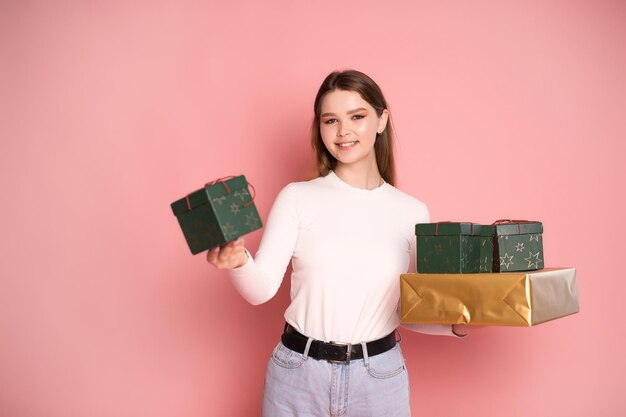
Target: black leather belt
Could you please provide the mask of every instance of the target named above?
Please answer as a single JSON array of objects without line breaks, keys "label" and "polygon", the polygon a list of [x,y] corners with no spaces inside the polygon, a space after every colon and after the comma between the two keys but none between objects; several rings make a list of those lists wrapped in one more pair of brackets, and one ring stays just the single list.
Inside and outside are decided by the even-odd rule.
[{"label": "black leather belt", "polygon": [[[348,363],[353,359],[363,359],[363,352],[361,344],[349,344],[330,342],[328,343],[317,340],[313,340],[309,350],[308,356],[317,360],[326,360],[333,363]],[[284,346],[299,353],[304,353],[307,344],[308,338],[295,330],[292,326],[286,324],[281,340]],[[392,333],[380,339],[366,343],[368,358],[385,352],[393,348],[396,345],[395,332]]]}]

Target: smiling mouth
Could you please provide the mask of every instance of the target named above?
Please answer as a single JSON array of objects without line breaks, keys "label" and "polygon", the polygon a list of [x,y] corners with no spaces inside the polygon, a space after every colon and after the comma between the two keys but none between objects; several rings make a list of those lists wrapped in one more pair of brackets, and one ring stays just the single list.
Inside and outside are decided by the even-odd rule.
[{"label": "smiling mouth", "polygon": [[351,142],[337,143],[337,146],[340,148],[350,148],[360,142],[358,141],[353,141]]}]

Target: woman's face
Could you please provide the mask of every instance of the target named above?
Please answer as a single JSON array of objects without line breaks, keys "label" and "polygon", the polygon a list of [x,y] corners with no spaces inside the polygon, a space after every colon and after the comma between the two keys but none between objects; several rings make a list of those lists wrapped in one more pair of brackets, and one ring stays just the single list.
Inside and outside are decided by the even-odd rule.
[{"label": "woman's face", "polygon": [[375,109],[355,91],[339,90],[334,90],[327,93],[322,99],[320,109],[320,133],[324,144],[328,150],[337,160],[341,164],[353,164],[359,162],[376,162],[374,147],[377,132],[382,132],[387,124],[388,113],[386,108],[380,118],[376,113]]}]

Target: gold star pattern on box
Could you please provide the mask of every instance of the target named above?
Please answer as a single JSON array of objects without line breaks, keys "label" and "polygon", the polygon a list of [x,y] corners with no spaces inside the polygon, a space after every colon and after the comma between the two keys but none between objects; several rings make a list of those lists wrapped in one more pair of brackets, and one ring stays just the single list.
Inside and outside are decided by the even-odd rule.
[{"label": "gold star pattern on box", "polygon": [[250,213],[245,215],[246,220],[245,223],[250,229],[254,229],[259,227],[260,225],[259,220],[255,215],[254,213]]},{"label": "gold star pattern on box", "polygon": [[465,255],[461,258],[460,262],[461,268],[462,270],[466,268],[468,262],[467,255]]},{"label": "gold star pattern on box", "polygon": [[213,204],[214,203],[218,203],[221,206],[224,201],[226,200],[226,196],[220,196],[222,197],[217,197],[212,199]]},{"label": "gold star pattern on box", "polygon": [[236,198],[240,198],[242,202],[243,201],[245,200],[246,196],[249,196],[248,190],[244,189],[243,189],[239,191],[236,191],[233,193]]},{"label": "gold star pattern on box", "polygon": [[228,240],[232,240],[237,234],[237,232],[234,227],[228,223],[225,223],[222,229],[224,234],[224,238],[228,241]]},{"label": "gold star pattern on box", "polygon": [[514,263],[513,258],[514,257],[507,254],[509,253],[505,253],[503,257],[500,257],[500,265],[503,266],[507,269]]},{"label": "gold star pattern on box", "polygon": [[529,257],[523,259],[528,262],[528,268],[533,268],[533,264],[535,268],[540,268],[538,264],[543,262],[543,260],[538,258],[540,253],[538,252],[534,254],[531,252],[529,252]]},{"label": "gold star pattern on box", "polygon": [[485,257],[481,257],[480,270],[482,272],[490,272],[491,270],[491,264],[489,263],[489,259],[486,255]]}]

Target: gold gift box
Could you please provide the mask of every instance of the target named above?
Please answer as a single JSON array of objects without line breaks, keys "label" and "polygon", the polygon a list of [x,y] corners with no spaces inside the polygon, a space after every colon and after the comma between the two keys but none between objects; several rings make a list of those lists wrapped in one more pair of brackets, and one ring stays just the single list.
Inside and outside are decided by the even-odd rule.
[{"label": "gold gift box", "polygon": [[401,293],[400,312],[401,322],[405,324],[426,323],[451,324],[463,323],[477,325],[530,326],[579,312],[578,294],[575,268],[549,268],[536,271],[495,273],[459,274],[401,274]]}]

